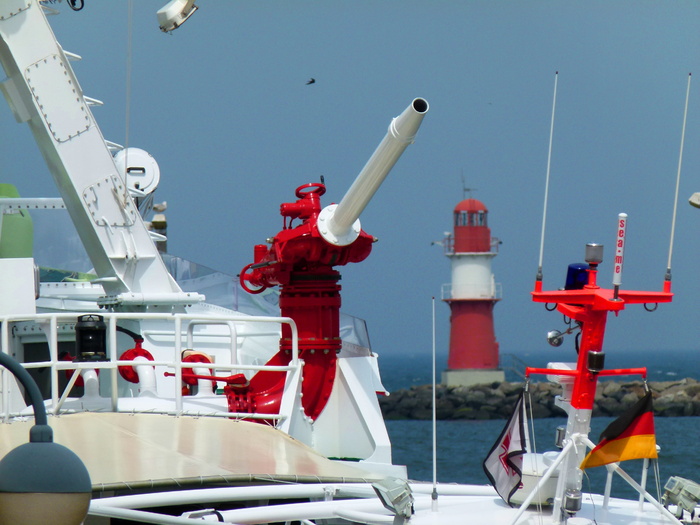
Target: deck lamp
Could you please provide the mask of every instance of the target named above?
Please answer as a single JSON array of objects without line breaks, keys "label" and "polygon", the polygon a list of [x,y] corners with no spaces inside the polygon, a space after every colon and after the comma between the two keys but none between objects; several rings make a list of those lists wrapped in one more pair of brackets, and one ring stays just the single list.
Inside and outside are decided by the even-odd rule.
[{"label": "deck lamp", "polygon": [[29,395],[34,412],[35,424],[30,430],[29,442],[10,451],[0,462],[0,525],[18,524],[37,525],[50,523],[57,525],[78,525],[83,522],[88,510],[92,492],[89,472],[78,456],[66,447],[53,442],[53,431],[48,424],[46,410],[38,386],[21,364],[7,354],[0,352],[0,364],[14,375]]},{"label": "deck lamp", "polygon": [[75,325],[76,339],[76,361],[106,361],[106,327],[103,316],[92,314],[87,314],[78,317]]},{"label": "deck lamp", "polygon": [[404,524],[410,519],[414,512],[414,499],[409,485],[407,481],[392,477],[388,477],[372,484],[373,489],[385,508],[393,513],[395,517],[393,523],[396,524]]}]

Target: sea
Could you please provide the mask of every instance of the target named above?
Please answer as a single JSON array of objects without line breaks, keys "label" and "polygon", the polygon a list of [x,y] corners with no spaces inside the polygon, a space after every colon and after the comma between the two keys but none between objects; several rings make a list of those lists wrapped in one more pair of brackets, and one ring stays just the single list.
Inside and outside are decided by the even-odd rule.
[{"label": "sea", "polygon": [[[457,420],[453,421],[438,421],[436,425],[436,478],[439,483],[488,484],[482,467],[483,461],[505,425],[506,420],[469,421]],[[648,475],[647,490],[653,495],[660,493],[670,476],[679,476],[700,483],[700,456],[696,448],[700,434],[700,417],[656,417],[655,421],[656,437],[660,450],[657,468],[650,468]],[[395,420],[386,422],[392,444],[393,463],[407,465],[409,479],[425,481],[433,481],[433,425],[432,421]],[[634,354],[634,362],[630,362],[630,354],[606,362],[606,368],[647,366],[649,381],[675,381],[688,377],[700,380],[700,362],[697,352],[644,352]],[[380,355],[379,360],[383,383],[388,391],[432,383],[432,356],[406,356]],[[563,418],[534,419],[533,425],[537,452],[556,450],[554,443],[556,428],[567,423]],[[584,490],[597,493],[603,493],[606,474],[604,466],[585,470]],[[516,363],[536,367],[544,367],[548,361],[558,360],[550,352],[517,356]],[[636,498],[636,494],[622,478],[615,476],[612,486],[612,495],[617,497]],[[596,443],[601,432],[615,418],[593,418],[590,438]],[[639,482],[643,466],[642,460],[631,460],[621,464],[622,468]],[[436,356],[436,367],[439,382],[440,371],[446,369],[446,356]],[[506,374],[506,379],[512,381],[522,380],[510,369]]]}]

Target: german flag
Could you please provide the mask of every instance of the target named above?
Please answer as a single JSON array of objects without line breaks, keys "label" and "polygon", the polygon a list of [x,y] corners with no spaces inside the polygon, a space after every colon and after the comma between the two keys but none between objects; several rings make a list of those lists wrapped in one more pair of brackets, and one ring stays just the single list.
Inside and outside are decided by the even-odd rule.
[{"label": "german flag", "polygon": [[626,460],[645,458],[657,458],[651,391],[647,393],[636,404],[614,421],[602,432],[598,445],[590,451],[581,464],[581,469],[599,466]]}]

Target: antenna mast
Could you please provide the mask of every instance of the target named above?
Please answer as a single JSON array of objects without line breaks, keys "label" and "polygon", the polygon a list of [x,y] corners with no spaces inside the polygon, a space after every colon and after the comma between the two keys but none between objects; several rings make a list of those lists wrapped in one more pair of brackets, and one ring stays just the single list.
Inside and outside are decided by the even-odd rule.
[{"label": "antenna mast", "polygon": [[435,297],[432,297],[432,429],[433,439],[432,448],[433,487],[431,495],[431,508],[434,513],[438,510],[437,473],[437,456],[436,401],[436,343],[435,336],[436,332],[435,311]]},{"label": "antenna mast", "polygon": [[468,194],[468,198],[472,198],[472,192],[477,191],[477,189],[475,188],[470,188],[466,187],[466,184],[463,172],[462,173],[461,177],[462,179],[462,183],[463,199],[466,199]]},{"label": "antenna mast", "polygon": [[548,193],[551,165],[551,160],[553,136],[555,113],[557,93],[558,71],[555,72],[554,89],[552,108],[550,130],[550,131],[546,176],[542,224],[541,239],[537,274],[536,281],[541,283],[542,277],[543,254],[547,207],[548,199]]},{"label": "antenna mast", "polygon": [[665,281],[670,282],[671,280],[671,265],[677,210],[678,199],[680,179],[684,146],[684,145],[689,99],[689,95],[691,83],[692,73],[689,73],[688,78],[685,102],[681,139],[677,173],[672,222],[667,268],[665,277]]}]

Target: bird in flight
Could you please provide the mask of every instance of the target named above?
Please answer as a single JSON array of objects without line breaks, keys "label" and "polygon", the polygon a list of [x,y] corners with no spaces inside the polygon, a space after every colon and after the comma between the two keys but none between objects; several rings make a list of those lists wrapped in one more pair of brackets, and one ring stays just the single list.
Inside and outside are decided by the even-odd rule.
[{"label": "bird in flight", "polygon": [[306,83],[306,85],[310,85],[315,83],[316,82],[315,78],[311,77],[313,78],[310,78]]}]

